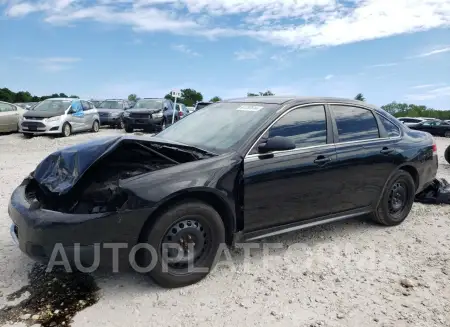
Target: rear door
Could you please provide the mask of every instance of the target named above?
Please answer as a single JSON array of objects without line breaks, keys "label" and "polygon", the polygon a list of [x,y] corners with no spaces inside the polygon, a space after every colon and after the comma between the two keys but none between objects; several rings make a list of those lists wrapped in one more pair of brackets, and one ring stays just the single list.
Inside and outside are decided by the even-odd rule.
[{"label": "rear door", "polygon": [[14,105],[8,103],[2,102],[0,102],[0,132],[5,132],[16,131],[17,129],[18,121],[19,117],[19,113]]},{"label": "rear door", "polygon": [[[339,172],[335,169],[336,157],[335,148],[332,142],[332,129],[327,111],[324,105],[313,105],[304,107],[295,108],[284,115],[266,132],[249,153],[244,160],[244,178],[245,188],[244,192],[245,222],[244,231],[249,232],[278,225],[287,224],[326,215],[334,212],[337,205],[333,194],[340,188],[340,179]],[[287,151],[280,151],[267,155],[259,155],[257,149],[258,145],[266,139],[275,136],[282,136],[291,138],[296,145],[296,149]]]},{"label": "rear door", "polygon": [[[398,151],[397,144],[400,140],[400,130],[393,122],[370,109],[351,105],[334,104],[330,105],[334,125],[337,159],[341,178],[343,182],[341,191],[334,195],[340,202],[339,212],[374,206],[388,177],[396,167],[396,155]],[[390,126],[390,133],[386,131],[384,125]]]}]

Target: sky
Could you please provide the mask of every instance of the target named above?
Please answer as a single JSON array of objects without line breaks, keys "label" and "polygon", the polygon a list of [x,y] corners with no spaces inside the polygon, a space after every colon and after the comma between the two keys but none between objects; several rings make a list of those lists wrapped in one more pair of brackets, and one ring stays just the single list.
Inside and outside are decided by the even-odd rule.
[{"label": "sky", "polygon": [[162,97],[171,90],[191,88],[201,92],[206,100],[216,96],[226,99],[246,96],[247,92],[271,91],[278,95],[353,97],[362,92],[369,103],[381,105],[394,101],[420,104],[439,109],[450,109],[450,0],[130,0],[0,0],[0,87],[6,87],[14,91],[25,90],[37,96],[61,92],[87,98],[122,98],[134,93],[141,97]]}]

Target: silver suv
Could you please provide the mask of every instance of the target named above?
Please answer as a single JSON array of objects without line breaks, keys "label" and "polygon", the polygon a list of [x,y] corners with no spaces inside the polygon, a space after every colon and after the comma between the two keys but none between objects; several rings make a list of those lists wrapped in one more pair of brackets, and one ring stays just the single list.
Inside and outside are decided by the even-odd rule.
[{"label": "silver suv", "polygon": [[86,100],[67,98],[51,98],[43,101],[38,104],[32,109],[23,114],[19,123],[19,130],[25,137],[29,138],[35,135],[50,134],[58,134],[66,137],[75,132],[87,131],[98,132],[100,124],[99,115],[96,108],[90,101]]}]

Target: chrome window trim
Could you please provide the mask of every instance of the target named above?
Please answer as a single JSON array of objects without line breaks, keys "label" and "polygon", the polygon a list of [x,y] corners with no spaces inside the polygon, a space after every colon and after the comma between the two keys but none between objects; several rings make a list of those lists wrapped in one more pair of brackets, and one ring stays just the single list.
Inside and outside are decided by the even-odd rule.
[{"label": "chrome window trim", "polygon": [[[401,135],[394,137],[375,138],[369,139],[360,140],[334,143],[330,143],[312,146],[297,148],[291,150],[279,151],[272,152],[269,154],[291,154],[293,153],[307,151],[311,149],[329,146],[333,146],[337,147],[354,144],[363,143],[361,144],[376,142],[374,141],[399,140],[403,137],[401,129],[400,130]],[[287,114],[292,111],[303,107],[319,105],[323,105],[326,111],[325,105],[342,105],[358,107],[364,109],[371,111],[373,115],[374,109],[360,105],[357,105],[345,103],[324,103],[320,102],[318,103],[311,103],[299,105],[288,110],[281,115],[265,129],[254,143],[250,148],[244,157],[244,163],[248,157],[248,159],[257,158],[263,154],[249,154],[250,152],[260,140],[265,133],[279,120]],[[399,127],[389,119],[383,115],[380,115],[392,123],[397,127]],[[280,108],[277,112],[281,110],[284,108]],[[377,118],[374,116],[375,120]]]}]

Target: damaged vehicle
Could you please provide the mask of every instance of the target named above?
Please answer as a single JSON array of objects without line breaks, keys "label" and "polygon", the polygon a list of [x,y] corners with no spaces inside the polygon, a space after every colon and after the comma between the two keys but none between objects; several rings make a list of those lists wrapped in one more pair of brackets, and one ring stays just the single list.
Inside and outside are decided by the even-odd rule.
[{"label": "damaged vehicle", "polygon": [[[101,265],[111,265],[111,244],[128,244],[126,248],[118,248],[118,262],[130,265],[130,255],[136,254],[140,268],[154,264],[147,273],[162,287],[181,287],[198,282],[211,271],[221,254],[221,245],[235,245],[239,242],[256,240],[309,227],[368,214],[378,223],[392,227],[403,222],[409,214],[416,194],[420,192],[435,178],[438,165],[436,144],[430,134],[409,129],[385,111],[359,101],[334,98],[282,97],[251,97],[213,103],[174,124],[153,137],[130,135],[99,139],[60,150],[48,156],[13,192],[8,209],[12,221],[11,234],[21,250],[36,260],[49,262],[56,244],[62,244],[68,259],[73,264],[75,260],[75,244],[80,244],[79,255],[83,264],[90,265],[95,257],[95,244],[101,244]],[[155,250],[132,251],[139,244]]]}]

